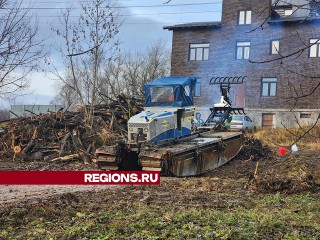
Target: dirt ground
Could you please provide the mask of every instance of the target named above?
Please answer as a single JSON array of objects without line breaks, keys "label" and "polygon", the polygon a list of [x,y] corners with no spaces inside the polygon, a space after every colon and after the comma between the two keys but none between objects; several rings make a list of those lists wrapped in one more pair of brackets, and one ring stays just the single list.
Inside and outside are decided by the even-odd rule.
[{"label": "dirt ground", "polygon": [[[69,192],[72,193],[76,192],[95,191],[104,190],[102,189],[110,188],[110,186],[100,186],[62,185],[19,185],[7,185],[5,186],[1,186],[0,191],[0,207],[4,207],[8,205],[13,203],[28,202],[37,202],[38,198],[44,199],[55,195]],[[69,163],[59,163],[37,162],[14,161],[8,159],[0,161],[0,171],[7,170],[23,170],[30,171],[37,170],[35,171],[64,170],[81,170],[86,169],[91,170],[95,170],[97,169],[95,164],[89,165],[85,165],[81,163],[77,162]]]},{"label": "dirt ground", "polygon": [[[37,202],[38,198],[44,199],[52,197],[50,196],[66,193],[71,193],[91,191],[96,191],[114,188],[114,186],[97,186],[65,185],[32,185],[28,186],[24,185],[8,185],[0,187],[0,208],[10,204],[25,202]],[[55,163],[31,161],[14,161],[8,159],[0,161],[0,171],[7,170],[45,171],[56,170],[97,170],[97,166],[95,164],[85,165],[77,161],[69,163]],[[251,161],[244,161],[237,159],[216,170],[207,173],[202,177],[213,177],[233,179],[246,178],[250,178],[255,169],[255,162]],[[178,184],[183,179],[164,177],[160,181],[165,184]]]},{"label": "dirt ground", "polygon": [[[201,176],[192,178],[162,177],[160,186],[126,186],[126,187],[110,187],[110,186],[0,186],[0,239],[320,239],[320,158],[317,152],[303,152],[281,158],[271,152],[264,155],[261,153],[254,155],[246,152],[239,155],[238,158],[217,169]],[[0,170],[82,170],[82,169],[96,169],[95,165],[84,165],[78,162],[71,163],[20,162],[11,160],[0,161]],[[262,154],[260,158],[254,157]]]}]

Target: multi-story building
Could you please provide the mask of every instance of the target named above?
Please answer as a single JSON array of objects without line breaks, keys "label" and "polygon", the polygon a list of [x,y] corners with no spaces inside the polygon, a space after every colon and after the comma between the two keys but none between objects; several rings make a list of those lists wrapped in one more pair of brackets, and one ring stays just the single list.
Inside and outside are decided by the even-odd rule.
[{"label": "multi-story building", "polygon": [[245,108],[246,112],[255,122],[257,126],[268,127],[294,126],[298,121],[302,124],[310,124],[319,116],[320,108],[320,87],[316,88],[320,81],[320,17],[319,4],[309,4],[313,1],[301,0],[280,1],[276,0],[223,0],[221,21],[214,22],[189,23],[163,27],[173,32],[172,49],[172,76],[196,76],[198,80],[194,98],[197,111],[201,113],[204,120],[209,113],[209,108],[220,99],[219,86],[208,84],[218,78],[227,80],[231,77],[239,77],[244,78],[244,84],[231,85],[231,98],[235,106]]}]

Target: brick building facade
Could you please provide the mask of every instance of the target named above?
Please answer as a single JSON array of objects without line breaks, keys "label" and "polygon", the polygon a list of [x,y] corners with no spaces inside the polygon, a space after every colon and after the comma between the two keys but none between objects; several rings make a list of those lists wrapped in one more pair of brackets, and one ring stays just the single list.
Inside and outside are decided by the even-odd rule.
[{"label": "brick building facade", "polygon": [[311,124],[320,112],[320,92],[319,88],[311,95],[295,101],[293,97],[305,95],[311,91],[320,81],[320,35],[320,17],[317,10],[312,6],[308,9],[298,9],[293,6],[307,0],[291,0],[297,2],[291,5],[287,3],[274,6],[273,1],[263,0],[223,0],[221,22],[190,23],[164,27],[164,29],[173,30],[172,51],[172,63],[171,76],[195,76],[199,79],[199,83],[195,100],[195,104],[203,119],[209,114],[209,108],[220,99],[219,86],[209,85],[209,81],[214,77],[225,77],[246,76],[243,85],[231,85],[231,98],[235,106],[244,107],[247,113],[255,122],[257,126],[269,126],[273,127],[294,126],[297,118],[301,124]]}]

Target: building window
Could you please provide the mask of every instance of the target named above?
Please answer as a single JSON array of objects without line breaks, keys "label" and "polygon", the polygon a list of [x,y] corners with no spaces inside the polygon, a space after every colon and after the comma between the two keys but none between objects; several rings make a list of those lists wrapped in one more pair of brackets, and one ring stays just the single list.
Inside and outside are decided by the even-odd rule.
[{"label": "building window", "polygon": [[310,39],[309,57],[313,58],[314,57],[320,57],[320,39]]},{"label": "building window", "polygon": [[196,81],[196,83],[193,96],[196,97],[200,97],[201,95],[201,78],[197,78]]},{"label": "building window", "polygon": [[300,113],[300,118],[302,119],[306,119],[311,118],[311,114],[309,113]]},{"label": "building window", "polygon": [[262,127],[265,128],[272,128],[273,126],[273,116],[275,115],[267,113],[263,113],[262,116]]},{"label": "building window", "polygon": [[287,9],[284,10],[284,15],[285,17],[290,16],[293,14],[293,9],[291,8]]},{"label": "building window", "polygon": [[251,24],[251,19],[252,11],[250,10],[247,10],[243,11],[239,11],[239,15],[238,22],[239,25],[247,25]]},{"label": "building window", "polygon": [[278,40],[274,40],[272,41],[271,42],[271,53],[272,55],[276,55],[279,54],[280,48],[280,41]]},{"label": "building window", "polygon": [[277,78],[262,78],[262,82],[261,95],[263,97],[276,96],[276,92]]},{"label": "building window", "polygon": [[236,59],[240,60],[245,59],[249,59],[250,51],[250,42],[237,42],[237,46]]},{"label": "building window", "polygon": [[208,43],[206,44],[190,44],[189,60],[192,61],[197,61],[208,60],[209,56],[209,45]]}]

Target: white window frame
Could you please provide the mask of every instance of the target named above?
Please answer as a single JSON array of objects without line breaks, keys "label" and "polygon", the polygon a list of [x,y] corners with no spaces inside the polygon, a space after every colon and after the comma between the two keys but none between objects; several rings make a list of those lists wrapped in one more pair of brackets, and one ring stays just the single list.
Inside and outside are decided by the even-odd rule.
[{"label": "white window frame", "polygon": [[209,60],[209,50],[210,44],[208,43],[193,43],[189,45],[189,61],[205,61]]},{"label": "white window frame", "polygon": [[240,10],[238,16],[238,25],[250,25],[252,22],[252,11],[250,10]]},{"label": "white window frame", "polygon": [[310,47],[309,50],[309,57],[311,58],[315,58],[320,57],[320,39],[313,38],[309,40]]},{"label": "white window frame", "polygon": [[250,58],[250,48],[251,44],[250,41],[238,41],[236,44],[236,59],[239,60],[246,60]]},{"label": "white window frame", "polygon": [[285,17],[292,16],[293,12],[293,9],[291,8],[287,8],[289,9],[284,9],[284,15]]},{"label": "white window frame", "polygon": [[278,79],[275,77],[263,77],[261,80],[261,97],[275,97],[276,95],[277,89],[277,85]]},{"label": "white window frame", "polygon": [[271,54],[274,55],[278,55],[280,51],[280,41],[278,40],[272,40],[271,43]]}]

